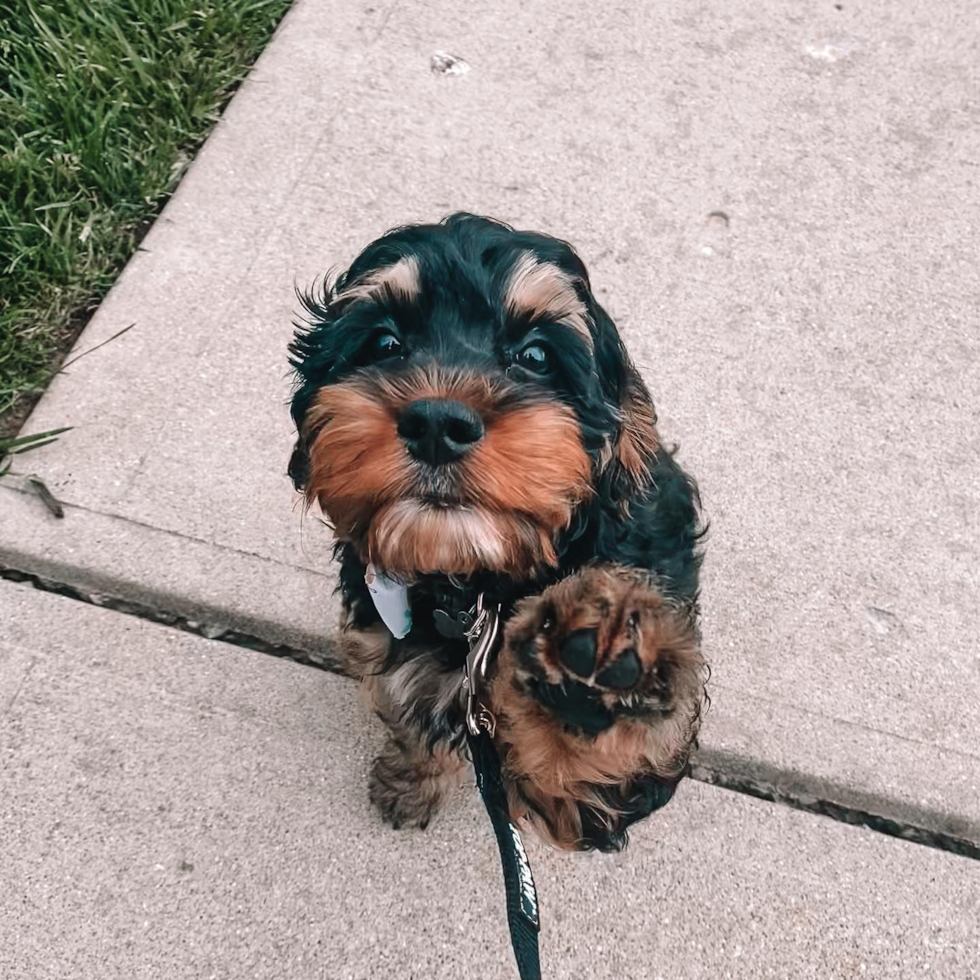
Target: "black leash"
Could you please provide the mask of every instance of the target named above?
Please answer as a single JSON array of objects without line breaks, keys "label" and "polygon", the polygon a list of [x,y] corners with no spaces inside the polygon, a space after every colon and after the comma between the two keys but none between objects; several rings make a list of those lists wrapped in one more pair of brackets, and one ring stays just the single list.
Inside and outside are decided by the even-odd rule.
[{"label": "black leash", "polygon": [[497,839],[504,879],[507,916],[512,946],[521,980],[541,980],[538,937],[540,926],[537,895],[527,855],[518,829],[509,816],[509,807],[498,754],[492,740],[496,723],[492,713],[478,700],[490,662],[496,654],[499,643],[498,609],[484,607],[482,592],[478,597],[473,624],[465,633],[471,648],[466,661],[467,704],[466,709],[467,737],[478,786]]},{"label": "black leash", "polygon": [[489,735],[484,731],[479,736],[467,735],[480,793],[494,828],[501,859],[505,888],[507,917],[512,946],[521,980],[540,980],[538,936],[540,927],[537,895],[529,863],[519,831],[509,817],[509,810],[498,755]]}]

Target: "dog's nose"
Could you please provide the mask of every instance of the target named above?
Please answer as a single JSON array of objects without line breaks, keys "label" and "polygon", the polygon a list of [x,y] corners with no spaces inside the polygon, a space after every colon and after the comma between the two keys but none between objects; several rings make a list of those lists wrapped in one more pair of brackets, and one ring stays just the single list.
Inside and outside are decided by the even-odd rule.
[{"label": "dog's nose", "polygon": [[441,400],[420,400],[412,403],[402,413],[396,429],[416,459],[436,466],[459,460],[483,438],[484,428],[481,418],[475,411],[459,401]]}]

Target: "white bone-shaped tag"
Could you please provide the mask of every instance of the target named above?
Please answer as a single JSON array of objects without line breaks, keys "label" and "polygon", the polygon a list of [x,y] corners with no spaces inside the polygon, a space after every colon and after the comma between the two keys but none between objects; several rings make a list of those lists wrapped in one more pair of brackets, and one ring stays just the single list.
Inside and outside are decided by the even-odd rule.
[{"label": "white bone-shaped tag", "polygon": [[400,639],[407,635],[412,626],[412,618],[408,600],[408,590],[406,585],[390,578],[382,572],[378,572],[370,563],[365,571],[365,582],[369,590],[378,613],[385,624],[394,637]]}]

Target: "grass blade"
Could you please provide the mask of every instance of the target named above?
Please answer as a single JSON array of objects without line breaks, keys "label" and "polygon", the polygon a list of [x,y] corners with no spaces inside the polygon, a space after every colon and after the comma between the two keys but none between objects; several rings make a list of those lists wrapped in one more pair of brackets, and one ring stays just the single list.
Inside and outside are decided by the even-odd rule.
[{"label": "grass blade", "polygon": [[57,437],[51,439],[43,440],[38,442],[34,442],[20,447],[8,450],[8,454],[12,456],[15,455],[31,451],[53,443],[57,441]]},{"label": "grass blade", "polygon": [[127,332],[137,324],[133,322],[97,345],[80,353],[62,365],[58,373],[63,373],[70,366],[85,356],[113,341]]},{"label": "grass blade", "polygon": [[46,445],[56,440],[56,437],[72,429],[71,425],[30,435],[11,439],[0,439],[0,455],[4,455],[23,452],[41,445]]}]

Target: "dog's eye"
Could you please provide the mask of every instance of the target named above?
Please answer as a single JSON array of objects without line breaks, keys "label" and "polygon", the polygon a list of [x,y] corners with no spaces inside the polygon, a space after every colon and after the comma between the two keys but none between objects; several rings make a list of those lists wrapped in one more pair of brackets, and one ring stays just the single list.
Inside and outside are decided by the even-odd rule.
[{"label": "dog's eye", "polygon": [[368,345],[368,353],[370,361],[379,361],[401,356],[403,349],[403,345],[397,336],[389,331],[384,331],[374,334]]},{"label": "dog's eye", "polygon": [[522,367],[536,374],[547,374],[551,368],[551,359],[546,349],[542,345],[534,344],[521,349],[516,358],[516,362]]}]

